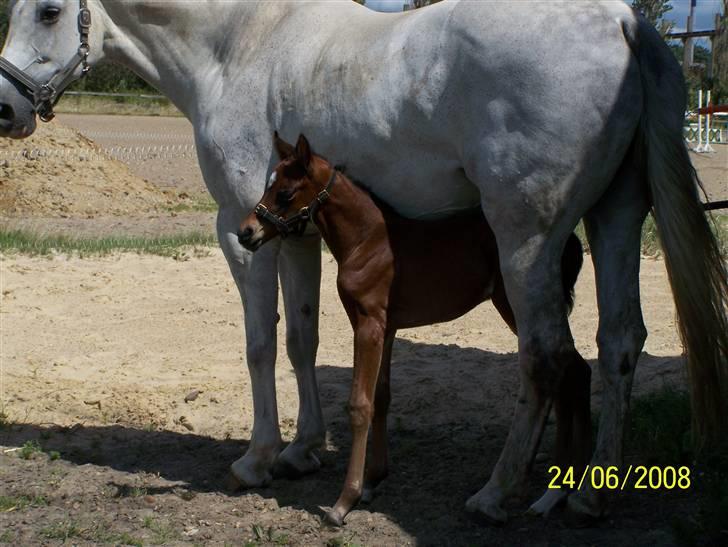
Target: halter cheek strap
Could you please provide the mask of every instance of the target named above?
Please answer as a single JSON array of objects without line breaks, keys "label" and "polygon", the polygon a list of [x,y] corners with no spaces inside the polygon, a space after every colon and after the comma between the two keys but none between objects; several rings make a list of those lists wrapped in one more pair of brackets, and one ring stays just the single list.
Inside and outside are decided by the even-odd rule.
[{"label": "halter cheek strap", "polygon": [[88,58],[90,47],[88,42],[91,24],[91,14],[87,6],[88,0],[79,0],[78,27],[80,40],[80,44],[74,57],[58,72],[45,83],[40,83],[24,71],[3,57],[0,57],[0,71],[24,88],[32,97],[33,105],[41,120],[45,122],[51,121],[54,117],[53,108],[60,98],[65,90],[75,78],[74,74],[78,66],[82,65],[82,77],[86,75],[90,69]]},{"label": "halter cheek strap", "polygon": [[303,234],[309,221],[313,221],[314,218],[322,204],[329,199],[331,188],[335,182],[338,170],[334,168],[326,187],[321,191],[317,195],[308,206],[301,207],[298,212],[287,219],[273,213],[263,203],[258,203],[253,211],[260,220],[268,221],[274,225],[283,239],[292,233],[299,235]]}]

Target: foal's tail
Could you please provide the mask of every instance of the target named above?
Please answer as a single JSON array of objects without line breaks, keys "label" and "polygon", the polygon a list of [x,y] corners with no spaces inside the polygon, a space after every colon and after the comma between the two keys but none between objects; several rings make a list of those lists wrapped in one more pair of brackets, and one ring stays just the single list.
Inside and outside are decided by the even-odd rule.
[{"label": "foal's tail", "polygon": [[651,24],[640,18],[637,29],[625,29],[625,35],[639,61],[644,99],[644,106],[638,141],[646,166],[646,174],[652,199],[653,213],[664,252],[666,266],[676,305],[680,335],[686,352],[691,394],[693,433],[698,445],[717,439],[728,423],[728,321],[726,314],[728,299],[728,284],[724,259],[698,196],[699,180],[690,160],[682,134],[686,92],[680,67]]},{"label": "foal's tail", "polygon": [[575,296],[574,287],[583,264],[583,247],[578,237],[573,233],[571,233],[566,243],[562,257],[561,266],[563,287],[569,313],[573,310]]}]

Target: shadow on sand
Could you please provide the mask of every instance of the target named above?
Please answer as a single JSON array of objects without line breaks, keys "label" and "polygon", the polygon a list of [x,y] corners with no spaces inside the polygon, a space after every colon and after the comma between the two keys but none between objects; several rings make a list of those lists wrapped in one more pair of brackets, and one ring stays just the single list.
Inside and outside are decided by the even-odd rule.
[{"label": "shadow on sand", "polygon": [[[668,528],[669,503],[655,494],[626,494],[621,503],[618,527],[608,521],[591,530],[567,530],[546,521],[521,516],[528,504],[523,499],[510,505],[511,518],[507,534],[471,521],[464,510],[464,501],[484,485],[505,441],[518,378],[516,354],[501,355],[477,349],[397,340],[393,364],[393,401],[390,422],[391,472],[371,504],[358,508],[384,514],[423,544],[523,543],[536,532],[543,543],[603,543],[607,534]],[[101,426],[47,427],[31,424],[18,424],[0,432],[0,445],[19,446],[29,440],[38,440],[46,451],[58,451],[64,461],[77,465],[93,464],[132,474],[141,473],[157,474],[168,481],[180,481],[189,491],[226,493],[227,467],[247,449],[248,440],[210,438],[190,433],[137,429],[121,425]],[[334,504],[345,473],[349,441],[348,422],[344,412],[351,376],[349,368],[320,365],[317,371],[329,433],[329,447],[321,454],[322,470],[297,480],[276,479],[270,487],[252,491],[266,498],[275,498],[279,506],[291,506],[320,516],[320,507]],[[548,460],[536,464],[525,500],[533,501],[546,486]],[[675,367],[680,358],[656,358],[644,353],[641,362]],[[408,383],[408,370],[416,366],[424,379],[414,386]],[[549,425],[542,450],[549,448],[553,427]],[[175,488],[171,486],[148,490],[150,494],[162,494]],[[476,400],[482,391],[485,402]],[[656,524],[654,514],[662,515]],[[246,496],[247,492],[227,495]]]}]

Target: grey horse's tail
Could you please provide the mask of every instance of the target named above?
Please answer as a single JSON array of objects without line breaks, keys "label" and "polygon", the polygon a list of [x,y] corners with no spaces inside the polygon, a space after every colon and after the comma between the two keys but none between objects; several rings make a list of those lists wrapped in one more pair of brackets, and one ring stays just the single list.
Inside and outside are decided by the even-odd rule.
[{"label": "grey horse's tail", "polygon": [[698,445],[717,439],[728,423],[728,288],[725,263],[718,244],[699,199],[698,187],[702,187],[690,160],[682,134],[686,92],[680,67],[651,24],[640,18],[636,36],[625,28],[625,34],[639,60],[643,91],[644,103],[639,139],[639,149],[645,163],[654,216],[664,253],[666,266],[677,310],[679,331],[686,353],[691,395],[693,434]]}]

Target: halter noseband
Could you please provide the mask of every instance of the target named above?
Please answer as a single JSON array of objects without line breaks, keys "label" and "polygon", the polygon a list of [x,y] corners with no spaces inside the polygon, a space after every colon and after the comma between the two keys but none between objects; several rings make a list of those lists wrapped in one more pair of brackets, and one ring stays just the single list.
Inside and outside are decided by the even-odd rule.
[{"label": "halter noseband", "polygon": [[329,199],[331,188],[335,182],[338,170],[334,168],[326,187],[318,193],[308,206],[302,207],[297,213],[286,219],[271,212],[266,206],[259,202],[254,209],[256,216],[261,220],[265,220],[275,225],[282,239],[293,233],[300,236],[304,232],[309,221],[313,221],[316,214],[321,205]]},{"label": "halter noseband", "polygon": [[24,88],[32,97],[34,108],[43,122],[50,122],[54,117],[53,108],[60,98],[65,90],[73,81],[75,71],[79,65],[83,66],[81,77],[85,76],[90,69],[88,58],[90,48],[88,40],[91,23],[91,14],[87,6],[88,0],[79,0],[78,26],[80,38],[80,45],[75,55],[63,68],[44,84],[39,83],[31,76],[0,55],[0,70]]}]

